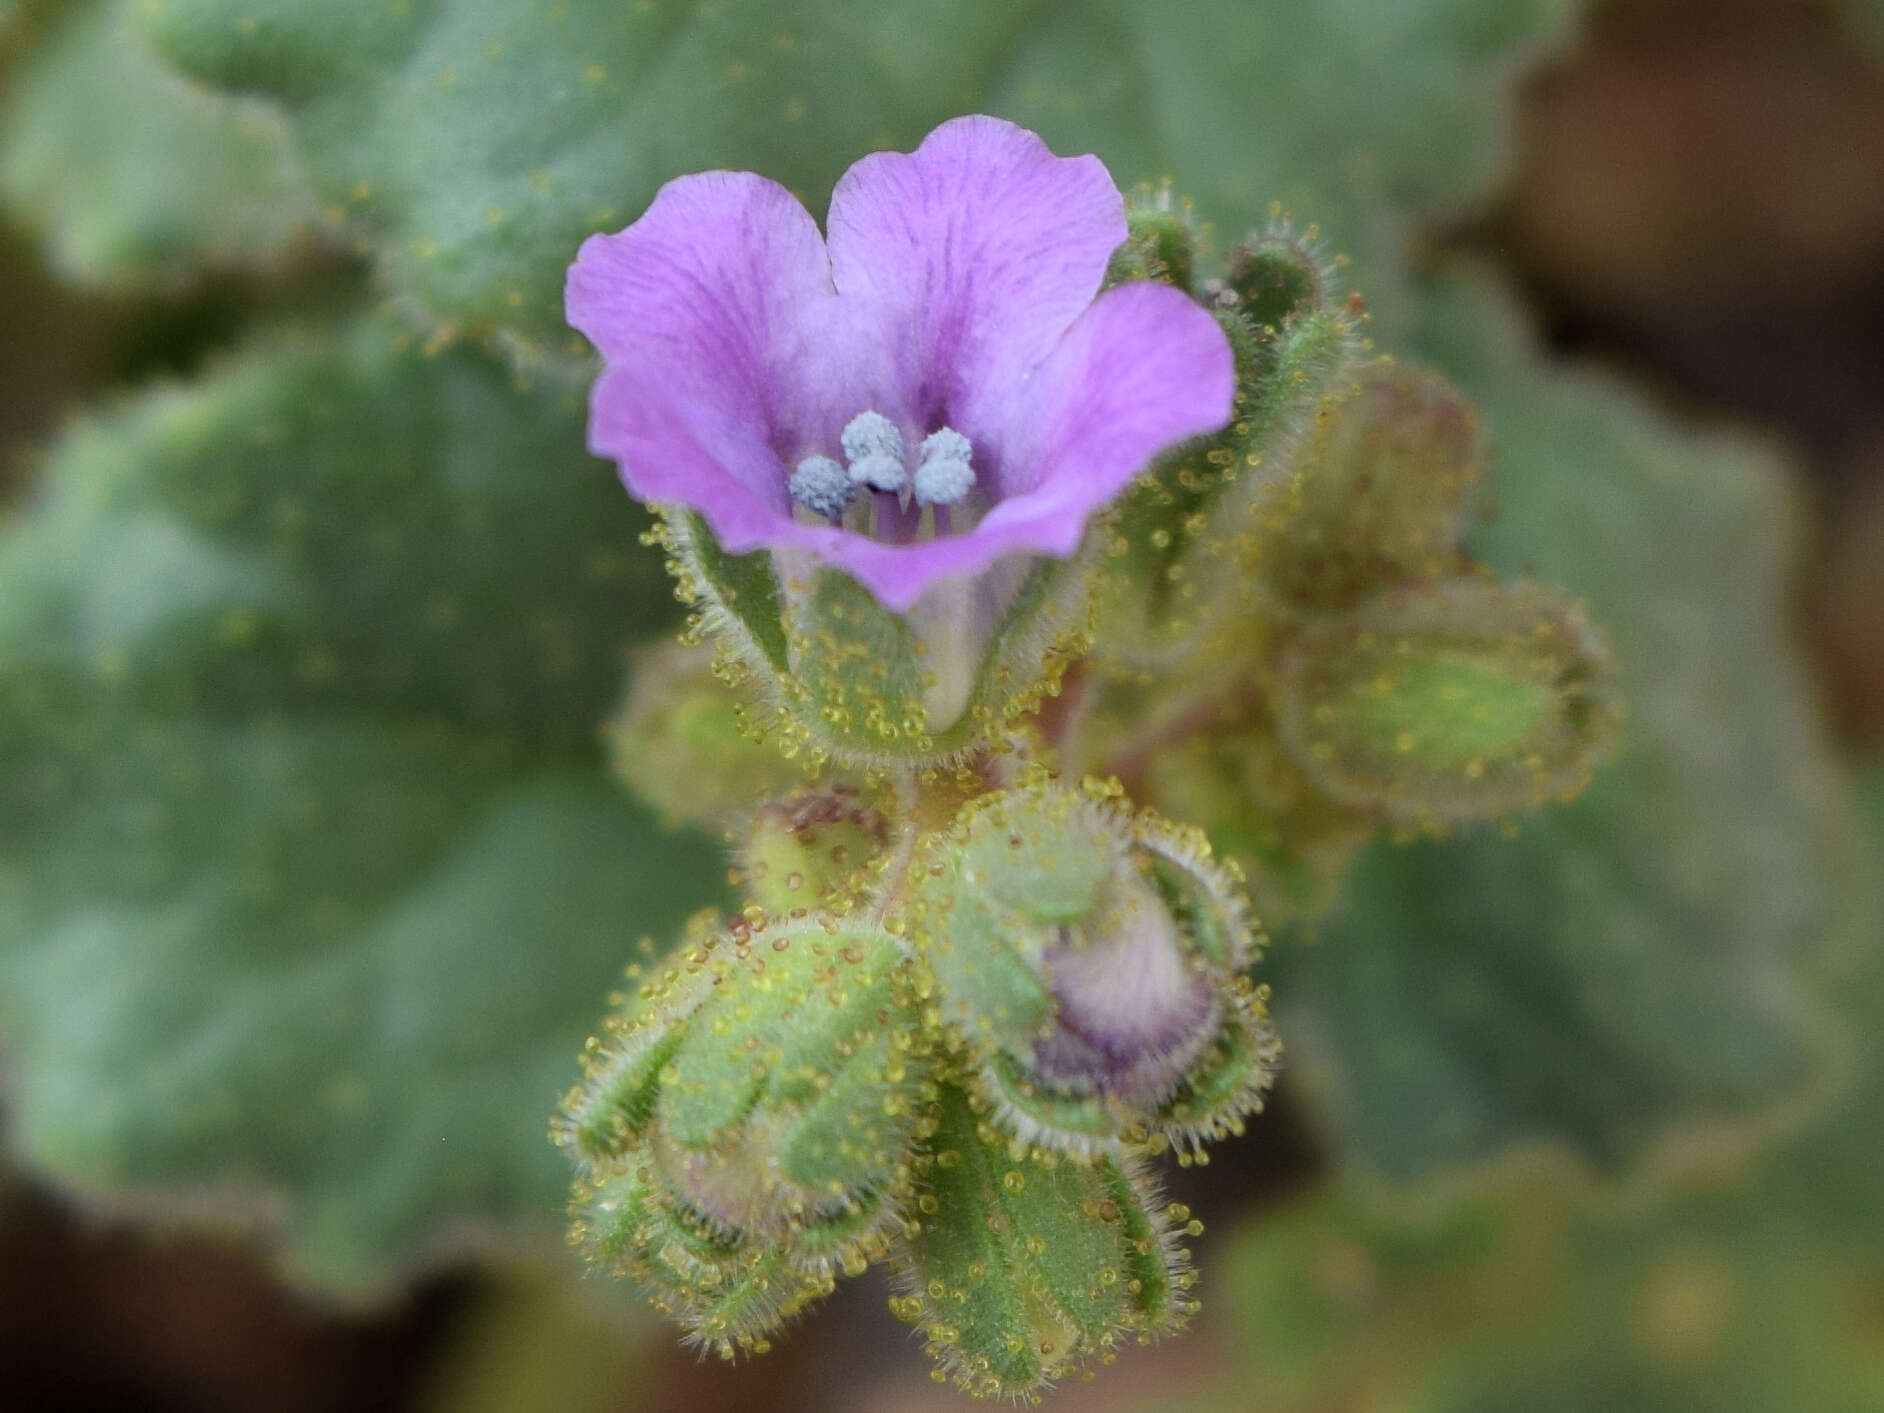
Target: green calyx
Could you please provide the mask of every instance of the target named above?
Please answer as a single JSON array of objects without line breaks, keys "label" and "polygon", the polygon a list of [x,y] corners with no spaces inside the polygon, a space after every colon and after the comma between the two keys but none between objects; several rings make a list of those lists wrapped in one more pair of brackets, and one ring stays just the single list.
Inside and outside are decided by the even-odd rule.
[{"label": "green calyx", "polygon": [[1013,1157],[1003,1135],[976,1112],[972,1098],[959,1088],[942,1087],[937,1124],[918,1169],[915,1228],[897,1253],[899,1294],[892,1311],[918,1329],[944,1376],[975,1397],[1035,1401],[1044,1386],[1129,1341],[1144,1342],[1181,1328],[1196,1308],[1186,1237],[1202,1230],[1182,1207],[1162,1202],[1137,1161],[1106,1159],[1093,1164]]},{"label": "green calyx", "polygon": [[973,802],[948,833],[929,842],[930,863],[920,874],[911,939],[936,980],[947,1013],[973,1045],[1001,1050],[1025,1047],[1036,1033],[1051,1024],[1055,1011],[1047,953],[1104,915],[1128,864],[1128,834],[1101,801],[1050,786],[995,793]]},{"label": "green calyx", "polygon": [[785,756],[810,764],[881,768],[960,762],[1003,739],[1060,690],[1065,671],[1091,648],[1091,569],[1087,556],[999,567],[981,576],[938,584],[906,613],[893,612],[849,576],[798,557],[760,553],[736,556],[720,550],[705,524],[690,511],[666,512],[656,537],[694,615],[690,633],[716,641],[721,678],[750,691],[760,703],[746,718],[757,732],[774,737]]}]

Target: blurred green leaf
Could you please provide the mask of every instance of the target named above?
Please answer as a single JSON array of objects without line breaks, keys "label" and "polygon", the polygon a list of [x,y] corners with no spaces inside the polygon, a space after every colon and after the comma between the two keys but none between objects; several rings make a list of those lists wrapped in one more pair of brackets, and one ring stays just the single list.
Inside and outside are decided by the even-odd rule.
[{"label": "blurred green leaf", "polygon": [[1818,981],[1855,1043],[1833,1100],[1802,1121],[1764,1161],[1727,1147],[1656,1202],[1598,1197],[1558,1161],[1514,1165],[1473,1192],[1428,1191],[1423,1206],[1385,1205],[1352,1189],[1324,1194],[1286,1215],[1245,1228],[1225,1261],[1223,1318],[1247,1334],[1236,1409],[1418,1410],[1422,1413],[1584,1413],[1765,1413],[1778,1409],[1865,1413],[1884,1405],[1884,1198],[1877,1183],[1884,1145],[1884,891],[1884,772],[1874,772],[1863,794],[1871,838],[1851,877],[1838,939],[1817,960]]},{"label": "blurred green leaf", "polygon": [[308,0],[161,0],[142,12],[157,44],[187,72],[215,84],[284,101],[320,193],[376,242],[391,285],[438,327],[495,327],[537,349],[570,347],[559,304],[563,271],[583,235],[634,220],[664,179],[709,167],[748,167],[786,182],[820,210],[838,174],[871,147],[913,145],[934,122],[963,111],[991,111],[1034,126],[1062,151],[1098,150],[1123,184],[1170,176],[1235,236],[1280,200],[1356,256],[1369,291],[1390,305],[1404,214],[1460,206],[1482,191],[1503,156],[1505,83],[1527,47],[1561,31],[1572,0],[1427,0],[1409,5],[1223,0],[1177,6],[1134,0],[1081,4],[976,0],[939,9],[920,0],[729,0],[703,7],[666,0],[573,0],[541,7],[491,0],[419,0],[397,5]]},{"label": "blurred green leaf", "polygon": [[279,261],[312,227],[315,205],[280,114],[268,104],[211,93],[180,78],[155,56],[127,22],[127,4],[116,0],[88,0],[70,7],[28,54],[0,123],[0,199],[15,218],[37,234],[56,273],[78,283],[109,286],[182,278],[204,266],[250,268]]},{"label": "blurred green leaf", "polygon": [[1350,284],[1366,293],[1375,315],[1373,334],[1389,348],[1399,344],[1410,309],[1403,274],[1411,221],[1466,209],[1493,186],[1507,157],[1511,88],[1532,61],[1568,35],[1579,0],[1422,0],[1394,5],[1362,0],[1221,0],[1177,6],[1142,0],[1051,6],[1011,50],[1008,67],[991,87],[991,110],[1032,126],[1062,151],[1095,145],[1121,183],[1170,178],[1178,192],[1192,197],[1225,246],[1268,219],[1272,204],[1317,227],[1329,248],[1351,256]]},{"label": "blurred green leaf", "polygon": [[153,393],[77,428],[51,454],[38,503],[0,538],[0,972],[13,1141],[26,1162],[76,1188],[108,1197],[207,1187],[249,1189],[285,1222],[291,1262],[307,1279],[343,1289],[373,1284],[468,1223],[550,1227],[568,1183],[544,1126],[609,985],[643,934],[665,940],[683,916],[716,896],[718,852],[697,837],[664,834],[606,778],[596,732],[621,683],[624,647],[666,625],[673,606],[656,561],[634,543],[643,521],[606,470],[581,454],[576,400],[523,390],[481,354],[424,355],[376,319],[338,333],[285,337],[229,363],[194,389]]},{"label": "blurred green leaf", "polygon": [[1486,284],[1455,276],[1431,284],[1419,332],[1420,350],[1482,406],[1492,441],[1496,515],[1471,537],[1476,554],[1508,572],[1529,571],[1584,596],[1616,649],[1626,710],[1622,745],[1581,799],[1524,817],[1514,839],[1485,828],[1448,841],[1374,850],[1359,861],[1316,944],[1281,947],[1272,954],[1281,1019],[1294,1058],[1346,1148],[1363,1165],[1397,1180],[1490,1155],[1532,1137],[1567,1135],[1602,1164],[1623,1164],[1673,1132],[1754,1115],[1800,1089],[1814,1069],[1790,980],[1802,949],[1824,934],[1839,832],[1832,773],[1784,612],[1798,517],[1785,472],[1769,452],[1739,436],[1678,425],[1609,379],[1551,366],[1531,343],[1516,312]]},{"label": "blurred green leaf", "polygon": [[1884,0],[1852,0],[1853,17],[1857,24],[1865,27],[1872,36],[1880,45],[1884,45]]}]

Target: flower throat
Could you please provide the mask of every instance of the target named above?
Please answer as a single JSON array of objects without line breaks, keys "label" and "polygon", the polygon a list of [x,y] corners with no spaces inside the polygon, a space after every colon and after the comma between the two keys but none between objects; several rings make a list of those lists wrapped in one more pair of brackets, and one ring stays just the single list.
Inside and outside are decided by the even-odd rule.
[{"label": "flower throat", "polygon": [[847,465],[825,455],[803,457],[788,481],[791,498],[803,511],[890,543],[909,543],[969,527],[952,523],[968,509],[964,503],[976,484],[970,439],[945,425],[922,439],[911,470],[901,430],[883,414],[868,409],[850,420],[839,438]]}]

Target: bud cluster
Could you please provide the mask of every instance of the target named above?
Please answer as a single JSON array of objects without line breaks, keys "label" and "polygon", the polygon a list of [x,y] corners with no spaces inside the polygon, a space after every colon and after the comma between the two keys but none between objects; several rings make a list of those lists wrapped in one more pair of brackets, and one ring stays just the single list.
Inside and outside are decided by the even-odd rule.
[{"label": "bud cluster", "polygon": [[[728,1356],[755,1351],[839,1278],[885,1262],[898,1285],[892,1309],[920,1331],[939,1373],[973,1395],[1027,1399],[1082,1362],[1181,1327],[1194,1309],[1190,1212],[1157,1196],[1154,1161],[1199,1162],[1262,1108],[1282,1055],[1256,968],[1264,933],[1325,908],[1352,853],[1383,829],[1429,832],[1532,807],[1580,788],[1618,720],[1606,649],[1572,600],[1535,584],[1500,582],[1467,556],[1484,451],[1473,409],[1435,377],[1371,355],[1360,301],[1343,297],[1313,235],[1281,220],[1232,249],[1212,276],[1185,208],[1156,193],[1139,203],[1109,279],[1174,285],[1212,314],[1236,357],[1236,412],[1223,431],[1177,447],[1139,476],[1066,559],[1018,557],[934,587],[895,611],[846,573],[786,548],[730,556],[691,509],[669,507],[656,534],[693,612],[690,639],[638,683],[616,745],[620,774],[672,819],[730,831],[743,905],[730,919],[707,919],[620,999],[554,1129],[578,1169],[573,1238],[597,1266],[635,1278],[696,1339]],[[849,472],[892,515],[890,476],[858,445]],[[822,461],[799,479],[843,515]]]},{"label": "bud cluster", "polygon": [[[1607,646],[1570,597],[1528,582],[1502,582],[1470,560],[1464,536],[1477,515],[1485,449],[1474,409],[1435,375],[1374,355],[1362,335],[1364,306],[1336,293],[1336,268],[1306,232],[1281,218],[1228,253],[1219,276],[1188,286],[1218,314],[1239,354],[1237,414],[1227,429],[1155,463],[1114,512],[1099,574],[1101,609],[1080,719],[1058,744],[1068,769],[1118,774],[1136,798],[1199,824],[1245,870],[1257,908],[1272,927],[1317,914],[1332,900],[1349,859],[1385,825],[1399,833],[1432,832],[1569,797],[1581,788],[1621,717]],[[1114,274],[1198,268],[1164,255],[1190,226],[1156,198],[1147,202]]]},{"label": "bud cluster", "polygon": [[1259,990],[1244,975],[1257,941],[1232,872],[1211,862],[1202,836],[1129,811],[1108,786],[1066,790],[1037,765],[963,801],[943,827],[895,835],[883,808],[844,784],[806,791],[757,811],[738,855],[750,902],[729,925],[710,918],[618,1003],[554,1126],[577,1168],[573,1238],[598,1267],[633,1278],[696,1339],[726,1355],[764,1351],[773,1332],[847,1276],[886,1260],[899,1278],[896,1312],[919,1327],[940,1368],[972,1393],[1028,1396],[1084,1359],[1179,1326],[1192,1310],[1188,1213],[1160,1200],[1146,1162],[1170,1146],[1186,1161],[1260,1107],[1279,1054]]}]

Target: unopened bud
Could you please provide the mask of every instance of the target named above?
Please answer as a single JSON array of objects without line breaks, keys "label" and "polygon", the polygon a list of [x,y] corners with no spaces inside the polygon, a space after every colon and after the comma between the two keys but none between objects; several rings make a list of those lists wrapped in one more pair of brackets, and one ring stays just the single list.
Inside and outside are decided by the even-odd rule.
[{"label": "unopened bud", "polygon": [[1276,692],[1280,737],[1317,786],[1335,798],[1410,823],[1458,821],[1530,807],[1579,791],[1619,720],[1610,656],[1577,607],[1562,595],[1530,584],[1508,585],[1472,578],[1394,592],[1304,629],[1284,652]]},{"label": "unopened bud", "polygon": [[691,1340],[725,1354],[762,1352],[767,1336],[809,1304],[831,1291],[832,1278],[796,1267],[781,1252],[723,1236],[674,1207],[642,1166],[635,1164],[597,1179],[578,1181],[571,1207],[571,1241],[593,1266],[612,1275],[632,1279],[645,1289],[653,1306],[685,1327]]},{"label": "unopened bud", "polygon": [[1311,234],[1296,231],[1291,223],[1280,220],[1268,230],[1250,236],[1225,256],[1223,284],[1234,294],[1243,313],[1259,328],[1280,329],[1299,315],[1331,303],[1335,281],[1332,266]]},{"label": "unopened bud", "polygon": [[[1037,782],[973,802],[947,836],[933,842],[915,937],[949,1015],[980,1059],[983,1089],[1010,1130],[1027,1141],[1084,1152],[1115,1143],[1136,1128],[1159,1129],[1161,1106],[1180,1090],[1224,1023],[1227,1005],[1255,939],[1234,880],[1210,861],[1203,837],[1145,816],[1131,818],[1106,799]],[[1252,1074],[1249,1109],[1270,1076]]]},{"label": "unopened bud", "polygon": [[649,1201],[747,1260],[748,1249],[774,1255],[815,1277],[881,1257],[907,1186],[907,1158],[927,1077],[927,1059],[908,982],[909,964],[891,937],[863,929],[842,930],[815,920],[689,943],[657,973],[585,1062],[585,1080],[567,1098],[557,1134],[592,1183],[619,1172],[636,1171],[651,1185]]},{"label": "unopened bud", "polygon": [[1169,187],[1141,188],[1127,203],[1128,238],[1113,255],[1107,275],[1108,285],[1150,279],[1189,291],[1193,285],[1198,237],[1189,202],[1175,198]]},{"label": "unopened bud", "polygon": [[1317,418],[1347,393],[1358,341],[1354,320],[1345,308],[1328,304],[1323,282],[1289,286],[1299,303],[1272,322],[1251,313],[1233,284],[1213,280],[1207,297],[1234,351],[1239,381],[1232,421],[1222,432],[1168,452],[1119,500],[1107,538],[1100,597],[1102,650],[1118,664],[1138,671],[1170,672],[1207,649],[1246,603],[1247,555],[1259,517],[1266,515],[1293,475],[1296,451]]},{"label": "unopened bud", "polygon": [[1468,403],[1432,374],[1385,362],[1363,369],[1349,397],[1321,418],[1297,461],[1292,482],[1259,507],[1259,530],[1244,558],[1268,605],[1287,613],[1339,611],[1376,591],[1409,580],[1439,580],[1458,571],[1460,542],[1478,475],[1481,452],[1476,416]]},{"label": "unopened bud", "polygon": [[665,643],[636,655],[632,687],[621,709],[605,730],[612,766],[617,776],[657,809],[665,823],[722,830],[747,817],[760,800],[801,786],[805,774],[758,736],[739,697],[715,670],[715,650],[709,646]]},{"label": "unopened bud", "polygon": [[867,885],[870,867],[888,840],[888,826],[884,817],[847,786],[802,791],[761,809],[752,820],[738,857],[740,880],[751,899],[775,918],[801,917],[815,909],[842,913]]}]

